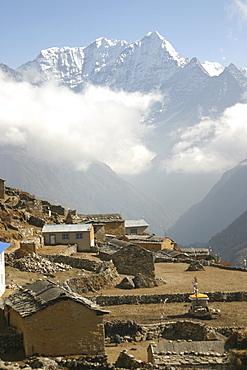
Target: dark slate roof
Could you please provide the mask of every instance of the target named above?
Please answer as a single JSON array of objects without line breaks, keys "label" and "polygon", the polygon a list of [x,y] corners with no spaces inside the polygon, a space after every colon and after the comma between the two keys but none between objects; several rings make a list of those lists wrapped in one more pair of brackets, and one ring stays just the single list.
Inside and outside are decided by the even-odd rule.
[{"label": "dark slate roof", "polygon": [[[127,238],[132,242],[150,243],[156,244],[160,244],[164,242],[167,237],[156,236],[150,235],[126,235],[126,239]],[[170,238],[171,242],[173,242]]]},{"label": "dark slate roof", "polygon": [[224,353],[225,351],[225,341],[223,340],[217,340],[215,341],[190,341],[192,342],[185,341],[181,342],[173,341],[168,342],[166,341],[155,342],[156,346],[155,347],[155,353],[174,352],[172,353],[191,352],[198,352],[198,353],[211,351],[219,353]]},{"label": "dark slate roof", "polygon": [[86,223],[90,222],[93,223],[99,223],[116,222],[124,222],[124,220],[120,214],[92,214],[86,215],[82,214],[78,214],[78,216],[81,222]]},{"label": "dark slate roof", "polygon": [[6,305],[11,307],[12,309],[16,311],[23,317],[29,316],[39,311],[44,309],[49,306],[61,301],[70,299],[82,304],[90,309],[95,311],[101,315],[109,313],[109,311],[103,309],[90,300],[83,297],[73,292],[71,292],[56,284],[51,281],[47,280],[38,280],[34,283],[21,288],[17,291],[8,296],[3,298]]}]

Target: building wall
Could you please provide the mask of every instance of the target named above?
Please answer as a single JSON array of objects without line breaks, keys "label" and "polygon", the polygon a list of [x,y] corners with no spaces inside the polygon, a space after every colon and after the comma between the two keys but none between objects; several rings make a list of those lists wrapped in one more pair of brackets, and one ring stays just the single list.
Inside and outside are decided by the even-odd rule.
[{"label": "building wall", "polygon": [[5,291],[5,267],[4,256],[4,252],[0,253],[0,296],[2,296]]},{"label": "building wall", "polygon": [[[73,244],[77,244],[78,248],[78,251],[89,251],[91,246],[94,246],[94,233],[93,226],[90,231],[86,231],[82,232],[83,234],[83,239],[76,239],[76,236],[77,232],[71,232],[65,233],[67,232],[60,233],[62,232],[47,233],[43,233],[45,244],[46,245],[50,245],[50,235],[55,235],[56,237],[56,245],[60,244],[63,245]],[[62,234],[69,234],[71,238],[63,240],[62,238]]]},{"label": "building wall", "polygon": [[131,232],[132,229],[136,229],[137,231],[136,235],[148,234],[148,227],[146,226],[139,226],[137,227],[125,227],[125,231],[126,235],[132,235],[130,234],[135,235],[132,233]]},{"label": "building wall", "polygon": [[5,197],[5,180],[1,179],[0,180],[0,199],[4,199]]},{"label": "building wall", "polygon": [[125,234],[125,222],[124,220],[121,222],[106,222],[105,225],[105,233],[117,236],[124,236]]},{"label": "building wall", "polygon": [[165,237],[165,239],[163,243],[162,244],[162,249],[169,249],[173,250],[176,243],[174,241],[167,237]]},{"label": "building wall", "polygon": [[23,332],[24,348],[27,357],[36,354],[47,356],[58,356],[76,354],[85,354],[92,355],[105,353],[104,342],[104,333],[103,316],[97,316],[96,312],[73,300],[66,300],[59,302],[23,319],[15,312],[11,309],[11,317],[14,324],[20,326]]},{"label": "building wall", "polygon": [[34,242],[20,242],[20,257],[23,257],[33,253],[37,253],[37,248],[38,250],[37,244]]}]

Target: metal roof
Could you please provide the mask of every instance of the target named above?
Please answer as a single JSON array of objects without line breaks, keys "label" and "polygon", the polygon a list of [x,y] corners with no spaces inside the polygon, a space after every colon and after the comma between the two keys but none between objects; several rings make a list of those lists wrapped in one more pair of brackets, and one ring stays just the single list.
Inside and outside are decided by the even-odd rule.
[{"label": "metal roof", "polygon": [[4,252],[11,244],[9,243],[7,243],[0,241],[0,253]]},{"label": "metal roof", "polygon": [[137,227],[146,226],[148,227],[149,225],[144,219],[141,219],[137,220],[125,220],[125,227]]},{"label": "metal roof", "polygon": [[42,229],[42,233],[49,233],[62,232],[66,233],[71,232],[81,232],[90,231],[91,227],[92,229],[92,224],[56,224],[54,225],[44,225]]}]

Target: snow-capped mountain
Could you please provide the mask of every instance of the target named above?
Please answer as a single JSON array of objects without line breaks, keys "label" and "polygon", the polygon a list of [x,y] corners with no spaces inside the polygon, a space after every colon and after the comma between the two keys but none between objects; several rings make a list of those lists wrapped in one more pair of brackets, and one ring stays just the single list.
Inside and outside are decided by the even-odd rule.
[{"label": "snow-capped mountain", "polygon": [[188,63],[189,59],[185,58],[181,58],[169,42],[164,39],[158,32],[150,32],[142,39],[129,44],[125,41],[111,40],[101,37],[86,47],[64,47],[60,48],[54,47],[42,51],[34,61],[26,63],[19,67],[17,71],[22,74],[24,79],[32,83],[40,83],[52,79],[79,91],[87,81],[94,84],[107,85],[113,88],[118,88],[127,91],[149,91],[158,87]]},{"label": "snow-capped mountain", "polygon": [[140,40],[129,42],[101,37],[87,46],[81,47],[54,47],[41,51],[37,58],[22,65],[14,71],[6,66],[0,65],[0,69],[12,79],[27,81],[34,85],[40,85],[47,81],[53,81],[62,86],[66,86],[76,92],[81,92],[87,83],[102,86],[107,86],[115,90],[146,93],[156,91],[161,92],[162,100],[154,104],[145,122],[151,122],[154,128],[150,137],[146,138],[145,145],[157,155],[153,162],[153,167],[149,172],[136,176],[129,176],[128,180],[137,187],[153,193],[158,201],[181,214],[193,204],[204,197],[213,184],[209,184],[204,176],[195,178],[189,183],[188,176],[173,177],[160,170],[161,164],[165,157],[170,154],[176,139],[171,133],[191,127],[201,122],[202,118],[218,119],[226,109],[244,101],[244,96],[247,91],[247,68],[240,69],[231,64],[227,68],[216,62],[205,61],[201,62],[197,58],[189,59],[180,55],[166,39],[157,32],[150,32]]}]

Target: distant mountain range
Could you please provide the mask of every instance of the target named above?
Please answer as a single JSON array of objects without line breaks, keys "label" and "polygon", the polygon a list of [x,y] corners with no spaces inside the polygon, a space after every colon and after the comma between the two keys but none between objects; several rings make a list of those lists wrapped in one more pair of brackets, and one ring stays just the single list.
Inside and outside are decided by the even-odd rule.
[{"label": "distant mountain range", "polygon": [[212,250],[213,254],[220,254],[221,261],[230,261],[234,265],[246,267],[247,259],[247,236],[246,232],[247,228],[247,211],[245,211],[225,229],[222,232],[218,233],[209,240],[208,245]]},{"label": "distant mountain range", "polygon": [[231,170],[226,172],[206,196],[202,201],[193,206],[179,218],[179,219],[168,231],[169,235],[180,244],[192,244],[198,242],[208,242],[211,237],[224,229],[238,217],[247,209],[247,160],[245,160]]},{"label": "distant mountain range", "polygon": [[170,236],[180,243],[206,242],[216,233],[223,229],[247,208],[244,199],[243,183],[234,181],[246,167],[241,165],[223,176],[222,180],[204,197],[219,178],[219,174],[199,175],[167,174],[161,168],[162,162],[170,152],[177,139],[169,134],[174,130],[181,129],[198,124],[205,116],[216,120],[227,108],[244,101],[244,95],[247,91],[247,68],[239,69],[232,64],[225,68],[217,62],[201,62],[196,58],[190,59],[180,56],[168,41],[157,32],[150,32],[140,40],[130,43],[123,41],[100,38],[85,47],[54,47],[41,51],[37,58],[24,64],[15,70],[0,64],[1,69],[8,79],[18,82],[25,81],[38,86],[52,80],[77,92],[82,92],[87,83],[124,91],[145,93],[158,91],[163,94],[162,100],[154,105],[144,123],[152,123],[154,127],[153,132],[144,144],[157,155],[150,170],[140,175],[125,176],[125,181],[118,176],[108,167],[101,163],[94,163],[86,173],[77,173],[62,167],[48,167],[43,163],[36,162],[25,154],[21,155],[12,148],[7,155],[2,146],[1,159],[1,177],[5,177],[9,186],[21,188],[38,195],[59,201],[84,212],[122,212],[126,218],[145,218],[151,225],[151,229],[158,234],[169,228],[181,214],[185,212],[190,206],[205,197],[203,201],[184,214],[169,231]]},{"label": "distant mountain range", "polygon": [[68,208],[75,209],[80,213],[121,213],[125,219],[135,219],[144,218],[150,225],[150,232],[158,234],[163,234],[167,220],[175,220],[176,215],[161,206],[155,199],[134,187],[122,179],[106,165],[100,162],[94,162],[88,171],[76,171],[66,166],[60,166],[50,165],[36,160],[29,156],[23,149],[6,148],[0,148],[0,160],[1,178],[7,179],[6,185],[17,188],[35,195],[41,199],[46,199],[52,203],[60,204]]}]

